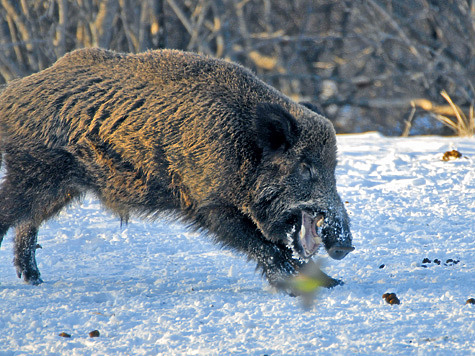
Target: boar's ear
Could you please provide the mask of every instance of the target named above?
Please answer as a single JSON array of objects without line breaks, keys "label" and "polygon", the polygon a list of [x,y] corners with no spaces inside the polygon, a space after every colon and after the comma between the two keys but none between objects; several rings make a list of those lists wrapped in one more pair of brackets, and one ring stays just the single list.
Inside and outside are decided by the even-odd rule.
[{"label": "boar's ear", "polygon": [[322,116],[326,116],[322,113],[324,112],[322,108],[318,105],[310,102],[299,102],[299,104]]},{"label": "boar's ear", "polygon": [[263,104],[259,104],[256,111],[257,117],[255,120],[255,128],[257,136],[257,145],[265,152],[274,152],[279,150],[286,151],[298,140],[299,132],[298,123],[294,117],[278,104],[265,103]]}]

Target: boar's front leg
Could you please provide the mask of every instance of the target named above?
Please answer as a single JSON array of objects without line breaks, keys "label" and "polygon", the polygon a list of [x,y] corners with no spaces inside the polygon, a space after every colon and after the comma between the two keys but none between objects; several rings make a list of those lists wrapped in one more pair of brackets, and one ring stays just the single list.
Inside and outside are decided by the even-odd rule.
[{"label": "boar's front leg", "polygon": [[[265,238],[263,235],[250,219],[233,208],[225,208],[221,206],[219,209],[201,209],[199,216],[197,220],[198,225],[205,226],[210,232],[214,234],[215,238],[219,243],[236,251],[245,254],[248,258],[257,262],[257,267],[265,276],[270,285],[293,296],[300,293],[289,288],[288,278],[294,276],[300,271],[314,270],[315,263],[311,259],[307,262],[293,258],[293,253],[286,245],[272,242]],[[323,287],[332,288],[343,283],[327,275],[323,271],[319,271],[319,278]]]},{"label": "boar's front leg", "polygon": [[282,282],[289,277],[296,274],[303,264],[298,260],[292,258],[292,251],[282,244],[278,244],[267,240],[249,218],[232,208],[227,208],[220,207],[220,209],[210,209],[202,210],[200,215],[202,218],[198,219],[199,225],[207,227],[208,230],[213,233],[217,241],[224,246],[245,254],[248,258],[257,261],[257,267],[264,274],[271,285],[282,290]]}]

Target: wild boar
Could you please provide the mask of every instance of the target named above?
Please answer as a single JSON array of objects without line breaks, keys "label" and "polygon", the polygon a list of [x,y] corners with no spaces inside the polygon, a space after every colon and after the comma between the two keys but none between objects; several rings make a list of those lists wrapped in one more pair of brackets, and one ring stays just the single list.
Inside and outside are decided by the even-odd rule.
[{"label": "wild boar", "polygon": [[272,285],[279,286],[282,280],[298,272],[323,244],[331,258],[340,259],[353,250],[348,215],[337,192],[335,177],[336,155],[336,136],[330,120],[295,102],[262,81],[242,66],[222,60],[175,50],[159,50],[136,54],[124,54],[98,49],[82,49],[67,54],[48,69],[8,84],[0,94],[0,145],[6,170],[0,190],[0,243],[10,227],[15,227],[14,262],[18,276],[34,286],[42,282],[35,258],[38,230],[41,224],[87,192],[95,194],[105,207],[127,222],[130,215],[153,217],[170,213],[196,229],[206,231],[221,245],[242,253],[254,261]]}]

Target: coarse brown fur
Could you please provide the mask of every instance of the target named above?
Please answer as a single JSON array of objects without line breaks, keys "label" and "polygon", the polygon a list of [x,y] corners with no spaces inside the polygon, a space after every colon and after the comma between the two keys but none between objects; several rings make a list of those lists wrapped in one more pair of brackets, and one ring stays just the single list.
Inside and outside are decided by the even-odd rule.
[{"label": "coarse brown fur", "polygon": [[256,261],[272,285],[298,270],[305,260],[295,255],[299,248],[297,242],[289,241],[303,223],[300,219],[300,210],[326,217],[321,236],[328,251],[336,245],[351,249],[348,217],[335,188],[336,143],[334,129],[328,120],[291,100],[258,79],[243,67],[225,61],[174,50],[151,51],[140,54],[123,54],[97,49],[83,49],[67,54],[48,69],[10,83],[0,94],[0,142],[6,173],[0,191],[0,242],[10,227],[15,227],[15,264],[18,275],[33,284],[42,283],[35,259],[37,232],[41,224],[73,200],[92,191],[105,206],[126,221],[131,214],[149,217],[171,212],[196,228],[208,230],[221,244],[242,252]]}]

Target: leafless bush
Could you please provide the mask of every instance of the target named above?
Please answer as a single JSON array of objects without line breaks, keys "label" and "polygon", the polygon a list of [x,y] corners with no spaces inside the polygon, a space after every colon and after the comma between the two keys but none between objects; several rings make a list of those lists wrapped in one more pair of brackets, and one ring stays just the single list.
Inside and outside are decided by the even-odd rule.
[{"label": "leafless bush", "polygon": [[126,52],[135,52],[164,47],[184,49],[231,59],[254,69],[260,77],[295,99],[314,102],[330,118],[339,132],[375,130],[392,135],[420,133],[451,133],[443,125],[427,119],[427,112],[418,106],[411,106],[411,102],[426,100],[439,106],[445,104],[439,93],[444,90],[465,111],[474,104],[475,60],[475,2],[471,0],[343,0],[301,0],[297,1],[279,0],[64,0],[0,0],[0,83],[44,69],[66,52],[81,47],[98,46]]}]

